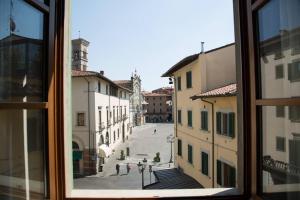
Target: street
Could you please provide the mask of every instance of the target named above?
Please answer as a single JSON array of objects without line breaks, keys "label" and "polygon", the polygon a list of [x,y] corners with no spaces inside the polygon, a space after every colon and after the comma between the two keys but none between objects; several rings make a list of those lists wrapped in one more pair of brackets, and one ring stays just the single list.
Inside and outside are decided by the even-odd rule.
[{"label": "street", "polygon": [[[145,158],[147,159],[147,165],[144,174],[144,185],[150,184],[150,178],[152,184],[155,180],[154,175],[149,173],[149,164],[154,166],[151,168],[154,170],[172,168],[173,164],[169,165],[171,153],[171,145],[167,141],[167,136],[174,133],[173,124],[145,124],[145,125],[133,128],[133,132],[125,142],[119,145],[115,151],[107,160],[103,168],[103,172],[101,172],[96,175],[82,178],[74,179],[74,188],[77,189],[142,189],[142,176],[139,172],[137,164]],[[130,156],[123,160],[119,160],[121,150],[123,150],[126,155],[126,148],[130,147]],[[158,151],[160,154],[160,163],[154,163],[152,161]],[[116,164],[120,164],[120,172],[117,176],[116,169]],[[127,175],[126,165],[128,162],[131,169]],[[153,132],[156,128],[156,133]]]}]

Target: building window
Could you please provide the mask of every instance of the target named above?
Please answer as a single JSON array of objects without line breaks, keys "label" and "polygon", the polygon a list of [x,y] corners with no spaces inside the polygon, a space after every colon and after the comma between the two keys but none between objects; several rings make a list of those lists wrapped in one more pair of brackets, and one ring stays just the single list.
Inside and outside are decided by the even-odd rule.
[{"label": "building window", "polygon": [[285,107],[283,106],[276,106],[276,117],[285,117]]},{"label": "building window", "polygon": [[160,113],[162,113],[162,109],[160,109]]},{"label": "building window", "polygon": [[192,72],[190,71],[188,72],[186,72],[186,87],[188,88],[192,88]]},{"label": "building window", "polygon": [[109,93],[108,85],[106,85],[106,95],[110,94]]},{"label": "building window", "polygon": [[176,111],[178,112],[178,117],[177,115],[178,121],[179,122],[177,123],[182,124],[181,111],[181,110]]},{"label": "building window", "polygon": [[180,91],[181,89],[181,77],[177,77],[177,90]]},{"label": "building window", "polygon": [[300,61],[296,62],[295,62],[288,64],[288,80],[290,80],[292,82],[300,81]]},{"label": "building window", "polygon": [[207,131],[208,131],[208,112],[206,111],[201,111],[201,129]]},{"label": "building window", "polygon": [[300,122],[300,106],[299,106],[293,105],[295,106],[289,106],[289,120],[291,120],[293,122]]},{"label": "building window", "polygon": [[285,138],[283,137],[276,137],[276,150],[278,151],[285,152],[285,148],[286,150],[285,145]]},{"label": "building window", "polygon": [[236,185],[236,172],[235,168],[219,160],[217,160],[217,182],[220,186],[225,187],[235,187]]},{"label": "building window", "polygon": [[115,131],[113,132],[114,142],[116,141],[116,136]]},{"label": "building window", "polygon": [[191,164],[193,164],[193,149],[192,145],[188,145],[188,162]]},{"label": "building window", "polygon": [[77,126],[85,126],[85,113],[77,113]]},{"label": "building window", "polygon": [[219,134],[227,136],[234,138],[235,136],[235,113],[231,112],[229,113],[225,113],[217,112],[216,115],[217,121],[216,119],[217,130],[217,134]]},{"label": "building window", "polygon": [[178,145],[177,154],[180,156],[182,156],[182,140],[178,139]]},{"label": "building window", "polygon": [[275,66],[275,77],[276,79],[280,79],[284,78],[284,67],[282,64],[280,65]]},{"label": "building window", "polygon": [[193,121],[192,118],[192,111],[188,111],[187,113],[188,117],[188,126],[191,127],[193,126],[192,121]]},{"label": "building window", "polygon": [[101,84],[99,80],[98,83],[98,93],[101,93]]},{"label": "building window", "polygon": [[207,176],[208,176],[208,154],[204,152],[201,152],[201,170],[202,174],[203,174]]}]

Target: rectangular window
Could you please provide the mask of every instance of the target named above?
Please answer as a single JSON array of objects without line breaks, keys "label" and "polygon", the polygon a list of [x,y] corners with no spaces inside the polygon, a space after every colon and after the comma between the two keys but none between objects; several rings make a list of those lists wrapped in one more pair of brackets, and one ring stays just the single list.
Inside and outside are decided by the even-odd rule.
[{"label": "rectangular window", "polygon": [[177,77],[177,90],[180,91],[181,89],[181,77]]},{"label": "rectangular window", "polygon": [[285,148],[286,150],[285,145],[285,138],[283,137],[276,137],[276,150],[279,151],[285,152]]},{"label": "rectangular window", "polygon": [[201,129],[207,131],[208,131],[208,112],[206,111],[201,111]]},{"label": "rectangular window", "polygon": [[235,113],[233,112],[227,113],[217,112],[216,115],[216,122],[217,134],[219,134],[227,136],[234,138],[235,136]]},{"label": "rectangular window", "polygon": [[188,145],[188,162],[191,164],[193,164],[193,149],[192,145]]},{"label": "rectangular window", "polygon": [[289,120],[291,120],[293,122],[300,122],[300,106],[296,106],[297,105],[293,106],[289,106]]},{"label": "rectangular window", "polygon": [[284,67],[282,64],[280,65],[275,66],[275,79],[280,79],[284,78]]},{"label": "rectangular window", "polygon": [[300,61],[296,61],[298,62],[289,63],[288,66],[288,80],[290,80],[292,82],[296,82],[300,81]]},{"label": "rectangular window", "polygon": [[235,187],[236,185],[236,172],[235,168],[219,160],[217,160],[217,183],[222,187]]},{"label": "rectangular window", "polygon": [[98,93],[101,93],[101,84],[99,80],[98,83]]},{"label": "rectangular window", "polygon": [[85,113],[77,113],[77,126],[85,126]]},{"label": "rectangular window", "polygon": [[182,156],[182,140],[178,139],[178,145],[177,154],[180,156]]},{"label": "rectangular window", "polygon": [[188,88],[192,88],[192,72],[190,71],[188,72],[186,72],[186,87]]},{"label": "rectangular window", "polygon": [[176,111],[178,112],[178,117],[177,115],[178,121],[179,122],[177,123],[182,124],[181,111],[181,110]]},{"label": "rectangular window", "polygon": [[192,111],[188,111],[187,116],[188,114],[188,125],[189,127],[193,127],[193,123],[191,122],[193,122],[192,115]]},{"label": "rectangular window", "polygon": [[109,93],[108,85],[106,85],[106,95],[110,94]]},{"label": "rectangular window", "polygon": [[209,176],[208,175],[208,168],[209,170],[208,165],[208,154],[204,152],[201,152],[201,170],[202,174]]},{"label": "rectangular window", "polygon": [[284,106],[276,106],[276,117],[280,118],[278,117],[282,118],[285,117],[285,110]]}]

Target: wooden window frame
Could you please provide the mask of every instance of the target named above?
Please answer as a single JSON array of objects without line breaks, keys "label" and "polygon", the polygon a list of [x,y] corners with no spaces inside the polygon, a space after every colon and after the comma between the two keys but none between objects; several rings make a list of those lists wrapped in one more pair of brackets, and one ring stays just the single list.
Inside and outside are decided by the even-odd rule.
[{"label": "wooden window frame", "polygon": [[[237,174],[237,176],[242,175],[244,178],[240,184],[243,190],[242,195],[214,196],[196,197],[198,199],[222,199],[226,200],[237,199],[261,199],[257,190],[258,186],[257,177],[258,173],[258,165],[256,145],[258,144],[256,132],[256,105],[264,105],[271,103],[276,105],[295,104],[300,105],[300,103],[292,99],[283,99],[261,100],[255,98],[255,71],[253,68],[255,61],[252,20],[252,10],[256,10],[268,1],[266,0],[233,0],[234,4],[235,32],[237,49],[236,51],[237,61],[241,64],[241,68],[237,70],[237,74],[241,75],[237,79],[239,90],[238,97],[240,97],[242,104],[241,120],[239,122],[242,126],[244,146],[238,146],[243,148],[242,156],[244,157],[240,170],[242,174]],[[51,199],[76,199],[66,197],[66,190],[64,148],[64,115],[63,110],[64,106],[63,79],[64,35],[65,0],[60,1],[50,0],[50,23],[53,27],[50,44],[55,51],[51,52],[50,66],[54,66],[53,71],[53,82],[51,82],[51,89],[49,103],[44,104],[50,111],[51,120],[49,120],[49,167],[50,181],[50,189]],[[0,104],[0,106],[25,107],[36,107],[36,104],[11,105],[12,104],[4,105]],[[42,4],[37,0],[25,0],[36,5]],[[195,197],[177,197],[175,199],[195,199]],[[146,199],[156,199],[156,197],[143,198]],[[86,199],[84,198],[75,198],[78,199]],[[47,10],[44,6],[40,6]],[[96,198],[88,198],[91,199],[98,199]]]}]

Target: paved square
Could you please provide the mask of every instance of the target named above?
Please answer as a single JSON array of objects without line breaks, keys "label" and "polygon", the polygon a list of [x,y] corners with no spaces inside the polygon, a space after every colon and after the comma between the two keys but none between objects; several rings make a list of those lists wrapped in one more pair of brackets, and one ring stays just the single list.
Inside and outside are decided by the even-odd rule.
[{"label": "paved square", "polygon": [[[115,153],[109,157],[104,165],[103,172],[99,173],[96,175],[82,178],[74,179],[74,188],[79,189],[141,189],[142,183],[142,176],[138,170],[137,163],[145,158],[147,159],[147,164],[154,165],[152,169],[155,170],[173,167],[172,163],[169,167],[171,145],[167,141],[167,136],[174,133],[174,124],[146,124],[139,127],[135,127],[132,134],[126,142],[121,144],[115,149]],[[147,166],[144,173],[145,185],[149,185],[151,177],[151,183],[153,183],[155,179],[152,172],[150,178],[149,167]],[[128,146],[130,149],[130,156],[123,161],[119,160],[121,149],[125,152]],[[156,164],[152,162],[157,152],[160,152],[161,162]],[[120,166],[120,172],[118,176],[116,173],[116,166],[117,162]],[[128,162],[131,168],[129,175],[127,174],[126,165]],[[155,128],[157,130],[155,134],[154,133]],[[174,154],[173,159],[174,161]]]}]

